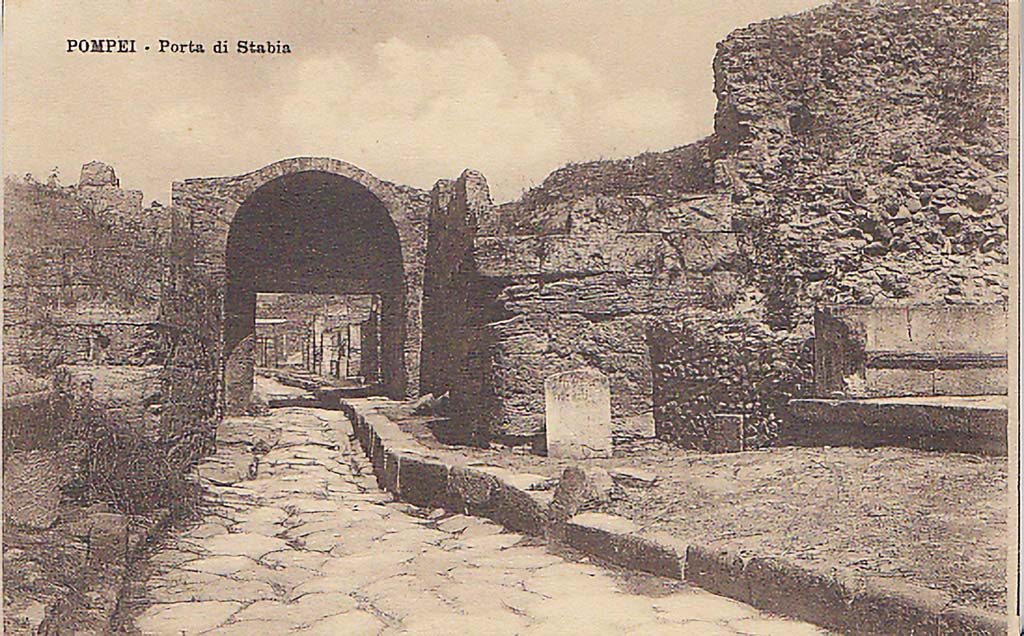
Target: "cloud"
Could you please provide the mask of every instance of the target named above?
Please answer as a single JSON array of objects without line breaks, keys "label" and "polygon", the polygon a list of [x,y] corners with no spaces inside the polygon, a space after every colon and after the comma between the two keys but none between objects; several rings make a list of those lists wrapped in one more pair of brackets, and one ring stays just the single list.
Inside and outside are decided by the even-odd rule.
[{"label": "cloud", "polygon": [[468,166],[482,170],[491,183],[497,201],[516,197],[522,189],[536,183],[565,161],[626,154],[650,148],[666,147],[665,138],[684,143],[689,120],[681,96],[654,89],[635,94],[610,92],[597,69],[585,58],[571,51],[543,50],[523,60],[513,60],[491,38],[473,34],[433,46],[412,45],[397,36],[377,44],[368,63],[359,64],[340,53],[300,61],[292,83],[280,103],[281,129],[305,152],[335,156],[398,181],[429,188],[436,179],[452,177]]}]

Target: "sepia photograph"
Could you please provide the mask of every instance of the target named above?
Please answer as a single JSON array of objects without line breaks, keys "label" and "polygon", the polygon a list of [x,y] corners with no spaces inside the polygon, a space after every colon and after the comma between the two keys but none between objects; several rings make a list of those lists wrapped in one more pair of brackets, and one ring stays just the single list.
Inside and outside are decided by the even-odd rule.
[{"label": "sepia photograph", "polygon": [[3,0],[2,590],[3,635],[298,636],[931,636],[1019,634],[1019,0],[161,0]]}]

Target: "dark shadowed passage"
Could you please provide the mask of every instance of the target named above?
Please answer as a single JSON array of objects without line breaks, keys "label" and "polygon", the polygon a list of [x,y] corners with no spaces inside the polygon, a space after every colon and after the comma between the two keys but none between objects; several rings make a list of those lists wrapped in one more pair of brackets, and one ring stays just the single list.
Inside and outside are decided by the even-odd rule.
[{"label": "dark shadowed passage", "polygon": [[257,293],[322,294],[376,294],[379,298],[380,393],[401,397],[407,380],[402,358],[402,344],[405,338],[405,299],[401,249],[398,234],[385,206],[365,187],[340,175],[308,170],[274,179],[256,190],[239,209],[232,222],[227,243],[224,347],[227,412],[243,412],[252,398]]}]

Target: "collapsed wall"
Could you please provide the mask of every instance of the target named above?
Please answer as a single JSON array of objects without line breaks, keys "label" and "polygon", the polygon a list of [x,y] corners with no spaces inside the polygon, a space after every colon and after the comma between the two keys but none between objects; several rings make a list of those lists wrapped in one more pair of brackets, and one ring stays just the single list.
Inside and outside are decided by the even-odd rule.
[{"label": "collapsed wall", "polygon": [[756,227],[746,248],[753,262],[752,279],[770,299],[766,319],[785,325],[805,324],[816,303],[869,304],[892,303],[982,303],[1007,301],[1008,27],[1005,1],[892,0],[885,2],[837,2],[801,14],[765,21],[736,31],[723,41],[715,58],[716,138],[727,163],[740,215]]}]

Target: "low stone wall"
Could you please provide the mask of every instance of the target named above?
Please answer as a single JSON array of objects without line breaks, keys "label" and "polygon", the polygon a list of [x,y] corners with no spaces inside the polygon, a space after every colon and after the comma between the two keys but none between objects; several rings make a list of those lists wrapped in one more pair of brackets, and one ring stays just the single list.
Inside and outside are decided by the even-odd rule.
[{"label": "low stone wall", "polygon": [[790,417],[781,433],[781,443],[809,446],[852,446],[863,447],[900,446],[927,450],[1004,456],[1008,454],[1008,408],[1004,397],[975,398],[971,397],[931,397],[926,398],[822,399],[799,399],[791,401],[788,407]]}]

